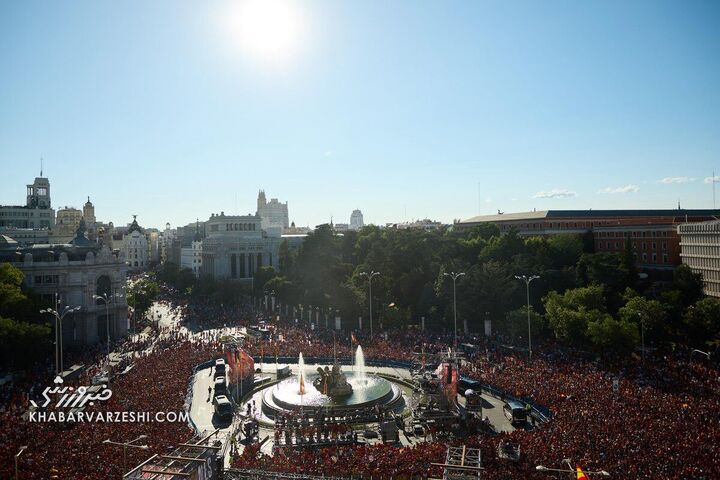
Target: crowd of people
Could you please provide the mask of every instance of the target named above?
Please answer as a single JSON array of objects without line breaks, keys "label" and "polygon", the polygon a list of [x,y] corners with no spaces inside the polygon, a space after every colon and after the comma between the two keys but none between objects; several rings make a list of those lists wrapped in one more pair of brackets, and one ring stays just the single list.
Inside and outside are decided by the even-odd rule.
[{"label": "crowd of people", "polygon": [[[276,432],[280,444],[289,434],[290,444],[327,439],[352,439],[319,448],[281,448],[270,455],[262,452],[257,442],[246,446],[232,458],[235,467],[325,475],[363,475],[388,478],[440,476],[443,470],[435,464],[444,462],[447,446],[461,444],[482,450],[484,479],[525,478],[547,478],[536,466],[560,467],[567,457],[587,470],[607,470],[617,478],[647,479],[668,478],[720,479],[720,375],[717,365],[683,352],[649,357],[645,365],[637,358],[625,371],[551,347],[537,349],[532,360],[481,338],[463,338],[459,341],[473,343],[479,350],[467,358],[460,373],[550,409],[552,418],[532,429],[497,435],[483,434],[418,443],[411,447],[360,443],[347,428],[306,430],[287,421]],[[264,321],[273,326],[271,338],[244,346],[251,355],[274,356],[349,357],[360,343],[368,360],[412,361],[423,355],[446,351],[453,342],[452,335],[408,330],[377,333],[371,340],[366,333],[342,334],[288,318],[278,322],[276,317],[254,312],[249,306],[216,305],[206,300],[188,300],[164,289],[162,301],[190,330],[159,326],[151,336],[136,335],[114,346],[115,351],[124,354],[133,367],[112,381],[112,398],[89,408],[100,411],[184,411],[193,367],[221,354],[223,329],[252,325]],[[52,364],[27,372],[25,377],[0,387],[0,478],[10,478],[14,471],[14,457],[22,445],[28,447],[20,458],[20,479],[47,479],[54,468],[60,478],[119,479],[121,472],[157,453],[163,454],[195,434],[187,423],[79,423],[71,425],[27,422],[28,397],[38,395],[52,380]],[[86,385],[102,369],[103,349],[90,349],[76,359],[90,366],[76,383]],[[145,434],[149,451],[128,449],[126,466],[117,447],[102,443],[107,439],[124,442]],[[521,456],[517,462],[497,458],[497,444],[508,440],[520,446]]]},{"label": "crowd of people", "polygon": [[[111,385],[112,395],[108,400],[86,407],[86,411],[107,412],[149,412],[149,421],[116,423],[94,422],[61,423],[28,421],[28,395],[23,393],[26,381],[3,386],[3,410],[0,414],[0,478],[11,478],[14,474],[14,457],[23,445],[27,447],[19,458],[19,479],[46,479],[54,475],[59,479],[97,479],[120,478],[125,471],[145,460],[152,454],[166,454],[180,442],[190,439],[195,433],[186,421],[158,422],[153,412],[182,412],[187,408],[186,401],[189,379],[196,365],[219,355],[219,343],[178,333],[157,337],[150,343],[132,338],[118,350],[129,351],[133,344],[140,349],[134,351],[133,368],[123,375],[116,375]],[[119,443],[131,441],[141,435],[147,436],[139,444],[147,444],[148,450],[128,448],[124,463],[122,447],[102,443],[108,439]],[[90,385],[90,379],[103,368],[99,362],[87,369],[84,374],[70,385]],[[46,376],[44,385],[38,378],[35,384],[38,392],[52,383],[52,376]]]}]

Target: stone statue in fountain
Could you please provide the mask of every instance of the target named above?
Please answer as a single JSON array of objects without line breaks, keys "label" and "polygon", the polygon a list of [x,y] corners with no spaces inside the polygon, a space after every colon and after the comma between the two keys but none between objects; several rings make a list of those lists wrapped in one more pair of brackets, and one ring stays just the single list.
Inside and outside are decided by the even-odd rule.
[{"label": "stone statue in fountain", "polygon": [[353,391],[352,387],[347,381],[345,374],[342,372],[339,364],[335,362],[331,370],[326,366],[324,370],[320,367],[317,368],[319,376],[313,382],[313,386],[320,392],[331,397],[339,397],[351,395]]}]

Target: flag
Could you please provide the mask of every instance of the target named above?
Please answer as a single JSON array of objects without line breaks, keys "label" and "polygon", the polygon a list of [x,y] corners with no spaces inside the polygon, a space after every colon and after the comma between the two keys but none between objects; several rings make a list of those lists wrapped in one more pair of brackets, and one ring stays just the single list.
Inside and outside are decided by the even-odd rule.
[{"label": "flag", "polygon": [[577,480],[588,480],[588,478],[578,465],[576,468],[577,478]]},{"label": "flag", "polygon": [[351,343],[358,343],[358,342],[354,334],[355,333],[351,333]]},{"label": "flag", "polygon": [[299,389],[300,391],[300,395],[304,395],[305,394],[305,390],[304,375],[301,374],[300,377],[300,385]]}]

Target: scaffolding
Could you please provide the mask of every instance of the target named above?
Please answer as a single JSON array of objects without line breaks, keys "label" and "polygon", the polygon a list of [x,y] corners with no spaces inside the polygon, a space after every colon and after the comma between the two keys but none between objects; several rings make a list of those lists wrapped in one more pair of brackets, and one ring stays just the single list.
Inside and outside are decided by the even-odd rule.
[{"label": "scaffolding", "polygon": [[459,447],[448,447],[445,464],[433,463],[431,465],[443,467],[443,480],[463,480],[480,479],[482,469],[481,460],[481,452],[479,448],[468,448],[464,445]]},{"label": "scaffolding", "polygon": [[134,468],[123,476],[123,480],[177,480],[196,479],[215,480],[219,478],[220,471],[217,456],[221,449],[220,442],[211,438],[217,435],[218,429],[203,438],[194,437],[189,443],[179,444],[175,450],[169,455],[154,455],[144,462]]}]

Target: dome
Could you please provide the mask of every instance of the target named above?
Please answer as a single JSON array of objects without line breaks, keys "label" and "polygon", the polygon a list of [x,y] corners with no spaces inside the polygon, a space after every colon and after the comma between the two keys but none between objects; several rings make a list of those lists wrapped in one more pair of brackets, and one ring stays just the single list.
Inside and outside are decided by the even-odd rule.
[{"label": "dome", "polygon": [[133,231],[137,231],[142,234],[143,232],[142,228],[139,225],[136,219],[136,215],[133,215],[133,221],[130,226],[127,233],[128,235],[132,233]]}]

